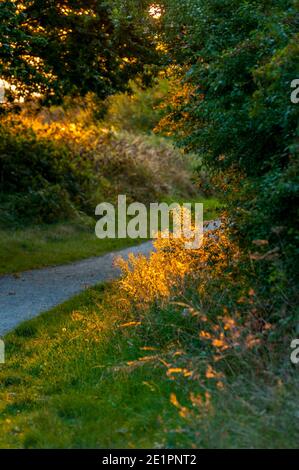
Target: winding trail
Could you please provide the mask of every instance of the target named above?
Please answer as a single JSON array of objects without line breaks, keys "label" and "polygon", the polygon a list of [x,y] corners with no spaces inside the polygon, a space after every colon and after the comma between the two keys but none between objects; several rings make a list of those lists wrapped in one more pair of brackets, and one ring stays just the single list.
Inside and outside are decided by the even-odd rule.
[{"label": "winding trail", "polygon": [[[117,279],[120,275],[120,270],[114,266],[114,260],[116,256],[120,256],[127,260],[129,253],[148,255],[153,251],[153,246],[152,242],[148,242],[141,245],[110,253],[99,257],[95,257],[67,265],[46,268],[23,272],[17,276],[11,275],[7,275],[0,277],[0,337],[13,329],[22,322],[31,319],[48,310],[60,304],[86,289],[102,282]],[[206,223],[204,230],[212,230],[218,228],[221,224],[219,220]]]},{"label": "winding trail", "polygon": [[129,253],[149,255],[153,248],[152,242],[148,242],[141,245],[115,252],[66,265],[40,269],[20,273],[17,277],[13,275],[7,275],[0,277],[0,337],[13,329],[22,322],[28,320],[37,316],[41,313],[50,309],[60,304],[84,290],[102,282],[112,280],[120,276],[120,272],[118,268],[114,266],[114,260],[116,256],[121,256],[126,260]]}]

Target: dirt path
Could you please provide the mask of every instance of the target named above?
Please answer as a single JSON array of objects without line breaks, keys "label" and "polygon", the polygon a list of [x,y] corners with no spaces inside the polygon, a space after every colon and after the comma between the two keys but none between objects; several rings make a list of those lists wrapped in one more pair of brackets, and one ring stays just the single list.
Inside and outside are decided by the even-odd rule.
[{"label": "dirt path", "polygon": [[117,278],[120,273],[118,269],[113,264],[115,256],[120,255],[126,259],[129,253],[139,254],[140,253],[148,255],[153,249],[153,243],[149,242],[144,244],[117,252],[110,253],[104,256],[92,258],[78,262],[72,264],[29,271],[21,273],[18,278],[12,275],[0,276],[0,337],[14,328],[23,321],[28,320],[53,307],[58,305],[87,288],[91,287],[101,282],[111,280]]}]

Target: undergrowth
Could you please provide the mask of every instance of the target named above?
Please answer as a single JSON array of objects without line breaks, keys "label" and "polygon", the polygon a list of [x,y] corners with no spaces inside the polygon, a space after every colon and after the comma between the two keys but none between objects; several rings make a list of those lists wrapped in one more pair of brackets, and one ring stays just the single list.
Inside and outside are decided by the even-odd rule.
[{"label": "undergrowth", "polygon": [[191,162],[179,151],[174,149],[170,142],[154,137],[115,131],[95,119],[96,107],[95,103],[87,97],[82,103],[68,107],[40,108],[28,105],[18,113],[12,113],[2,116],[0,123],[0,222],[2,226],[15,226],[29,224],[54,223],[77,218],[82,213],[93,217],[95,208],[98,204],[105,201],[115,203],[119,194],[126,194],[129,200],[145,203],[158,201],[167,196],[192,197],[195,193],[191,180]]}]

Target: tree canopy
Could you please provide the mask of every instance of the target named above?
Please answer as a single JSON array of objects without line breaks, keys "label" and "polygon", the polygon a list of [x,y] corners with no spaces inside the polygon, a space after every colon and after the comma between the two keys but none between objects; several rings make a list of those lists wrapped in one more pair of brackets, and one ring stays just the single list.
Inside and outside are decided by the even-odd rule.
[{"label": "tree canopy", "polygon": [[63,0],[59,1],[47,0],[18,0],[0,2],[0,40],[1,44],[0,61],[0,76],[12,85],[16,85],[19,94],[38,92],[57,98],[67,94],[84,94],[91,91],[102,97],[124,88],[128,80],[143,70],[146,65],[156,63],[158,59],[155,35],[150,26],[150,18],[148,14],[149,2],[142,0],[134,3],[130,0],[109,1],[105,0]]}]

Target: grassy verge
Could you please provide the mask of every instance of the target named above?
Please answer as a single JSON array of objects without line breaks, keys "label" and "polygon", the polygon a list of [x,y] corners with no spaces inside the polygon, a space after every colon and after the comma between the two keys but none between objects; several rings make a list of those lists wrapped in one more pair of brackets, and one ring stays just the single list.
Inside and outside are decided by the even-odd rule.
[{"label": "grassy verge", "polygon": [[[81,223],[66,223],[47,225],[34,226],[22,229],[10,230],[0,230],[0,274],[21,272],[27,270],[49,266],[64,264],[95,256],[99,256],[109,252],[132,246],[145,240],[115,239],[110,239],[100,240],[96,238],[94,231],[95,225],[95,221],[86,222],[85,220]],[[205,220],[210,220],[218,216],[219,201],[215,198],[211,198],[204,200],[205,208]],[[183,203],[183,200],[176,201],[169,198],[168,203],[175,202]]]},{"label": "grassy verge", "polygon": [[202,370],[206,368],[208,359],[207,354],[194,335],[197,326],[194,317],[178,315],[177,309],[169,304],[167,308],[153,308],[139,324],[120,304],[117,286],[112,284],[87,291],[48,313],[22,325],[6,337],[6,364],[0,366],[1,422],[0,448],[118,448],[201,447],[296,447],[298,443],[298,408],[296,402],[298,379],[282,382],[256,376],[247,364],[243,373],[227,381],[225,389],[209,388],[202,404],[198,395],[201,384],[200,376],[195,380],[174,370],[170,373],[169,364],[175,356],[177,361],[187,344],[190,360],[196,360]]}]

